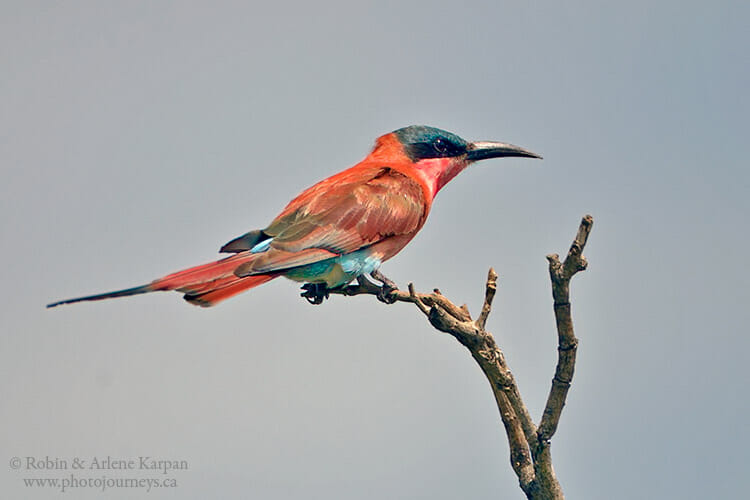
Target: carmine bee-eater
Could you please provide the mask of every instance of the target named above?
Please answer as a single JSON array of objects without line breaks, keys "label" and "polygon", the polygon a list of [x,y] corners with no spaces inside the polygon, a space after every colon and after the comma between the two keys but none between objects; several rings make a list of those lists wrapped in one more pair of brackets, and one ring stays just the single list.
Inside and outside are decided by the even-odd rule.
[{"label": "carmine bee-eater", "polygon": [[344,286],[356,279],[362,281],[367,274],[383,284],[384,300],[395,285],[378,272],[379,265],[399,252],[424,225],[435,196],[441,188],[472,163],[481,160],[507,156],[538,158],[542,157],[516,145],[497,142],[468,142],[449,132],[426,126],[409,126],[381,136],[368,156],[358,164],[312,186],[293,199],[266,228],[251,231],[228,242],[219,250],[234,255],[165,276],[145,285],[117,291],[59,301],[48,306],[134,295],[156,291],[177,290],[190,303],[207,307],[280,276],[304,283],[305,296],[311,303],[320,303],[327,294],[326,290]]}]

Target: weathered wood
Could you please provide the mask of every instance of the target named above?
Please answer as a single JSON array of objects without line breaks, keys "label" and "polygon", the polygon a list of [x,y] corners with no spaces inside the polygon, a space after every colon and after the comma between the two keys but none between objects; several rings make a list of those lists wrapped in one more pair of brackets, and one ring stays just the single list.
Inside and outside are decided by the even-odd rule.
[{"label": "weathered wood", "polygon": [[[558,427],[560,418],[574,374],[578,341],[574,334],[569,293],[570,280],[578,272],[586,269],[588,263],[582,253],[593,226],[593,217],[587,215],[583,218],[565,261],[561,263],[557,254],[547,255],[558,338],[558,360],[549,395],[538,427],[534,424],[503,354],[492,335],[485,329],[497,287],[498,274],[490,268],[485,286],[485,299],[476,321],[472,319],[465,305],[459,307],[442,295],[438,289],[429,294],[417,293],[410,282],[408,291],[394,290],[387,295],[388,302],[409,302],[415,304],[437,330],[450,334],[468,349],[489,382],[508,438],[511,465],[519,480],[519,484],[529,500],[564,500],[563,493],[552,466],[550,442]],[[329,291],[331,294],[352,295],[368,294],[382,298],[382,288],[362,278],[357,284]]]}]

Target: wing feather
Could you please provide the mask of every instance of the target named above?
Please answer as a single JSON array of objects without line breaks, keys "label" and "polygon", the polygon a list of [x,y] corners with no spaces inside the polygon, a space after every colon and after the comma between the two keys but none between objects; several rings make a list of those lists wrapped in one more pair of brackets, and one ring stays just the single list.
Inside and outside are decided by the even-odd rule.
[{"label": "wing feather", "polygon": [[429,208],[424,191],[418,182],[397,170],[385,167],[354,168],[323,181],[308,189],[293,200],[271,224],[260,233],[272,238],[268,249],[237,268],[234,274],[240,277],[264,273],[281,272],[285,269],[314,263],[358,250],[394,236],[415,234],[424,224]]},{"label": "wing feather", "polygon": [[[423,189],[418,182],[395,170],[388,168],[379,168],[355,182],[344,182],[331,186],[292,211],[285,210],[264,232],[274,237],[270,248],[291,252],[312,248],[318,248],[341,254],[352,252],[375,243],[387,237],[413,233],[419,230],[424,223],[428,208]],[[306,198],[304,193],[297,198]]]}]

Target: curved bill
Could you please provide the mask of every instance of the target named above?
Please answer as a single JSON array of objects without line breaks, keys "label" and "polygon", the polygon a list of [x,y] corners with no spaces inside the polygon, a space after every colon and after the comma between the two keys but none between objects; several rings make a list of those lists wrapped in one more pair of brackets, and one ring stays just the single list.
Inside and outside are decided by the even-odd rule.
[{"label": "curved bill", "polygon": [[542,159],[542,156],[516,145],[498,142],[482,141],[477,141],[469,144],[467,148],[467,158],[471,161],[475,161],[493,158],[504,157],[524,157]]}]

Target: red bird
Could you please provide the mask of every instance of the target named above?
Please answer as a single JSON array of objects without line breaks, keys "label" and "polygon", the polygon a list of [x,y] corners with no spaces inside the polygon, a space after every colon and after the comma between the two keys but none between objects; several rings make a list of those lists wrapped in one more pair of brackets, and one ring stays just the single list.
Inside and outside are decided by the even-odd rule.
[{"label": "red bird", "polygon": [[497,142],[468,142],[449,132],[426,126],[408,126],[378,138],[372,152],[360,163],[320,182],[301,193],[264,229],[250,231],[224,245],[219,251],[235,254],[223,259],[174,273],[142,286],[51,303],[47,307],[83,301],[91,301],[158,291],[177,290],[189,303],[207,307],[280,276],[305,283],[303,296],[313,303],[321,303],[329,289],[345,286],[354,279],[363,280],[367,274],[383,284],[380,298],[385,299],[395,285],[377,271],[381,263],[397,254],[424,225],[435,196],[442,187],[473,162],[491,158],[511,156],[537,158],[541,156],[515,145]]}]

